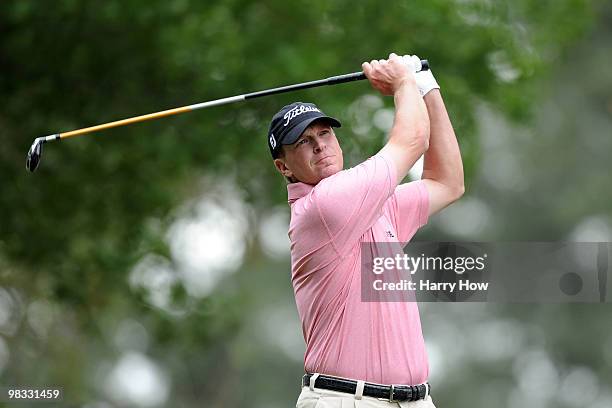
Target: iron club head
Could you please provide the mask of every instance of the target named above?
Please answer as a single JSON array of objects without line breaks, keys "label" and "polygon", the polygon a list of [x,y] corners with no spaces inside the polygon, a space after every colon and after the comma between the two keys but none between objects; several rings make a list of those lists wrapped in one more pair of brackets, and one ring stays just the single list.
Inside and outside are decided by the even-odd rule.
[{"label": "iron club head", "polygon": [[30,172],[34,172],[38,167],[40,163],[44,143],[50,141],[57,140],[61,140],[61,134],[54,134],[48,136],[36,138],[32,144],[28,152],[26,162],[26,167]]},{"label": "iron club head", "polygon": [[35,139],[30,148],[27,155],[26,167],[30,172],[34,172],[37,168],[40,162],[44,142],[46,138],[40,137]]}]

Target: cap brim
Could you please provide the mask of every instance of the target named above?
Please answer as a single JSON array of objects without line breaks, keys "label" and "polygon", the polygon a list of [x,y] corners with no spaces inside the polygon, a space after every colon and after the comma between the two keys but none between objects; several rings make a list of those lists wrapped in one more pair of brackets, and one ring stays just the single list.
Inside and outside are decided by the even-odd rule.
[{"label": "cap brim", "polygon": [[289,145],[295,143],[306,129],[314,122],[320,120],[325,120],[329,122],[332,127],[341,127],[341,123],[336,119],[332,117],[326,116],[320,116],[306,120],[305,120],[297,125],[285,136],[281,142],[281,144],[285,145]]}]

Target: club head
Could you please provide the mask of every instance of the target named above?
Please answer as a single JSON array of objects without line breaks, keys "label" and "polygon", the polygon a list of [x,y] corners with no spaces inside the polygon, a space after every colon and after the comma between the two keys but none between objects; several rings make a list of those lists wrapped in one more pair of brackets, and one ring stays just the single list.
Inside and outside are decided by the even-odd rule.
[{"label": "club head", "polygon": [[27,154],[26,167],[30,172],[34,172],[37,168],[40,162],[42,152],[43,145],[46,139],[42,138],[36,138],[34,141]]}]

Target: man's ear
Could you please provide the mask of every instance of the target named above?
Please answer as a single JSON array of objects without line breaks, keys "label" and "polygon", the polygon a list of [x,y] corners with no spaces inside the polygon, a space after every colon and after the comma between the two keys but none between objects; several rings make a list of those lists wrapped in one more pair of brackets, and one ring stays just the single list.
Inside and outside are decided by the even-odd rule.
[{"label": "man's ear", "polygon": [[284,177],[291,178],[293,177],[293,173],[287,166],[284,159],[280,158],[278,158],[274,160],[274,164],[277,169]]}]

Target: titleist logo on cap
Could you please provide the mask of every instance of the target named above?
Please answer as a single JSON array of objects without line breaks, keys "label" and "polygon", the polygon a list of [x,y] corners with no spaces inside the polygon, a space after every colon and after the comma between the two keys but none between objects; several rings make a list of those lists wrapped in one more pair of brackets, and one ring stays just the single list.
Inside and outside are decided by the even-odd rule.
[{"label": "titleist logo on cap", "polygon": [[322,112],[317,108],[304,105],[300,105],[293,108],[286,113],[283,117],[286,121],[283,126],[287,126],[291,120],[292,119],[304,113],[313,111],[320,112]]}]

